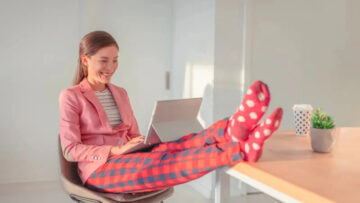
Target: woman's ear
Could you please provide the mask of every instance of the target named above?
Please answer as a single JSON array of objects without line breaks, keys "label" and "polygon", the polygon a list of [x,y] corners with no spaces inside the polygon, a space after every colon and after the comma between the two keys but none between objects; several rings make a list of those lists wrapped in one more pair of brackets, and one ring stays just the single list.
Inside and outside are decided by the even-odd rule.
[{"label": "woman's ear", "polygon": [[80,58],[81,58],[81,61],[83,65],[88,66],[88,59],[86,55],[84,54],[82,54]]}]

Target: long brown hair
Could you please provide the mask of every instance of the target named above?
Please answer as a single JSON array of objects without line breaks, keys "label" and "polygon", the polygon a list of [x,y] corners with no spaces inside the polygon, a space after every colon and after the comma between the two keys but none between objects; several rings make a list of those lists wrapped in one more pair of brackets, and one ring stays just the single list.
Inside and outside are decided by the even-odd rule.
[{"label": "long brown hair", "polygon": [[77,85],[78,84],[86,77],[87,77],[87,67],[82,63],[81,59],[81,55],[84,54],[89,58],[95,54],[100,49],[109,46],[113,45],[117,47],[117,49],[119,49],[118,45],[114,38],[108,33],[104,31],[94,31],[87,34],[82,38],[80,43],[79,46],[79,53],[77,69],[73,81],[73,85]]}]

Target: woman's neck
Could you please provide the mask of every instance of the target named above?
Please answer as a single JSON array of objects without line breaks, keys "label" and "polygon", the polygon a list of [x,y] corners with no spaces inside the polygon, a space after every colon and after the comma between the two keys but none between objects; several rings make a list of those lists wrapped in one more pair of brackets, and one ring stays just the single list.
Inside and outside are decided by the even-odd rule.
[{"label": "woman's neck", "polygon": [[88,81],[91,87],[94,91],[104,91],[106,88],[106,84],[102,83],[97,83],[88,79]]}]

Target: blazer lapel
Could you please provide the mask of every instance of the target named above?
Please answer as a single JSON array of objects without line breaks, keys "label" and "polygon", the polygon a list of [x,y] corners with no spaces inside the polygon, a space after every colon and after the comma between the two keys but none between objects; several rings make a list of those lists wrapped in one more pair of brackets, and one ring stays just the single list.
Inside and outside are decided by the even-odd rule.
[{"label": "blazer lapel", "polygon": [[109,122],[105,111],[103,107],[100,102],[96,96],[89,83],[86,77],[79,83],[80,90],[87,99],[93,104],[99,115],[100,120],[103,126],[104,126],[111,129],[110,123]]}]

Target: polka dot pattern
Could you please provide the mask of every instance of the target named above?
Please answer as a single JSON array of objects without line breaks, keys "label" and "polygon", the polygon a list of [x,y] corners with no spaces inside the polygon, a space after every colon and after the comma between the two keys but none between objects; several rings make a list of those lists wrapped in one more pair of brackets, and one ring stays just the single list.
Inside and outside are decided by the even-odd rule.
[{"label": "polka dot pattern", "polygon": [[237,120],[240,122],[245,122],[245,118],[243,116],[239,116]]},{"label": "polka dot pattern", "polygon": [[253,119],[257,119],[258,117],[256,113],[255,112],[251,112],[250,114],[250,118]]},{"label": "polka dot pattern", "polygon": [[243,155],[245,161],[257,161],[261,155],[262,151],[262,147],[266,139],[268,139],[271,135],[280,125],[282,114],[282,109],[278,108],[262,122],[258,124],[259,120],[263,117],[269,105],[270,99],[270,94],[265,84],[260,81],[258,81],[251,85],[244,96],[243,101],[235,113],[230,117],[227,128],[227,134],[231,139],[231,140],[240,144],[240,150]]},{"label": "polka dot pattern", "polygon": [[231,137],[233,142],[239,142],[239,140],[234,136]]},{"label": "polka dot pattern", "polygon": [[[253,129],[257,124],[261,118],[264,114],[269,104],[270,98],[270,94],[266,85],[260,81],[256,81],[255,83],[251,85],[244,96],[243,100],[236,112],[231,116],[230,121],[230,126],[233,136],[237,136],[238,140],[242,140],[247,139],[249,135],[244,133],[248,130]],[[242,129],[239,128],[238,124],[242,124]],[[235,120],[235,122],[232,121]]]},{"label": "polka dot pattern", "polygon": [[[262,147],[266,139],[268,139],[271,135],[271,134],[277,130],[280,124],[282,116],[282,109],[278,108],[270,115],[259,125],[253,129],[249,136],[248,140],[245,141],[243,146],[244,150],[245,157],[244,160],[249,161],[256,161],[260,158],[262,151]],[[248,146],[248,152],[246,151],[247,147],[245,146]]]},{"label": "polka dot pattern", "polygon": [[254,107],[255,105],[255,103],[251,100],[247,100],[246,103],[248,107]]},{"label": "polka dot pattern", "polygon": [[272,123],[272,120],[270,119],[266,119],[266,124],[268,124],[268,125]]},{"label": "polka dot pattern", "polygon": [[252,146],[254,150],[259,150],[260,148],[260,147],[257,143],[253,143]]},{"label": "polka dot pattern", "polygon": [[294,120],[296,132],[297,137],[298,136],[304,136],[309,135],[310,131],[310,127],[311,119],[312,112],[303,110],[304,111],[299,110],[295,110],[294,113]]},{"label": "polka dot pattern", "polygon": [[260,134],[257,130],[255,133],[255,138],[259,139],[260,138]]},{"label": "polka dot pattern", "polygon": [[249,145],[248,143],[245,143],[245,153],[248,154],[250,150]]},{"label": "polka dot pattern", "polygon": [[272,133],[271,132],[269,129],[265,129],[264,131],[264,135],[267,136],[268,136]]},{"label": "polka dot pattern", "polygon": [[240,111],[244,111],[244,106],[241,104],[239,108]]},{"label": "polka dot pattern", "polygon": [[258,99],[261,101],[262,101],[266,98],[265,97],[263,93],[259,93],[258,95]]}]

